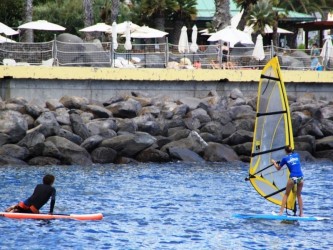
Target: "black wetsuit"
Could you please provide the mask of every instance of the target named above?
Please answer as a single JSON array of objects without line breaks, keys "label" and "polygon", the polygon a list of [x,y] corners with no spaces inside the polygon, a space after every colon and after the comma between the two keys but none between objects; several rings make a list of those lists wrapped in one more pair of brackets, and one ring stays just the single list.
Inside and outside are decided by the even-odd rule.
[{"label": "black wetsuit", "polygon": [[24,204],[29,207],[33,206],[38,210],[47,203],[50,198],[51,198],[50,209],[50,213],[53,213],[53,211],[55,203],[56,189],[50,185],[42,184],[38,184],[35,188],[33,193],[28,199],[24,201]]}]

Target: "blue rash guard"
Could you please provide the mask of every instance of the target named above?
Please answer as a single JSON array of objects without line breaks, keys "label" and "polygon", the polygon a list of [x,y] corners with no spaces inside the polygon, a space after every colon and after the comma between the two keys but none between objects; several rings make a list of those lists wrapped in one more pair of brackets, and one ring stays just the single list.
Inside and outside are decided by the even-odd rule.
[{"label": "blue rash guard", "polygon": [[300,158],[298,153],[291,153],[287,155],[281,160],[280,165],[281,167],[285,165],[286,164],[290,172],[290,178],[295,177],[303,177],[303,174],[301,169]]}]

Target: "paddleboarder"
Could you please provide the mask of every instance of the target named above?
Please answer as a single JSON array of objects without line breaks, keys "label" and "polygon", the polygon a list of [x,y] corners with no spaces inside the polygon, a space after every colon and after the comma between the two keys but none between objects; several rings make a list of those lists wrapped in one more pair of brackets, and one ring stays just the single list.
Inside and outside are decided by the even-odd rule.
[{"label": "paddleboarder", "polygon": [[279,215],[282,215],[287,202],[288,197],[294,185],[297,185],[297,198],[299,206],[299,210],[300,210],[299,216],[303,216],[303,202],[301,194],[303,186],[304,181],[303,178],[303,174],[301,168],[300,159],[299,154],[294,152],[292,148],[290,146],[286,146],[285,151],[287,155],[281,160],[280,164],[279,164],[274,160],[272,158],[271,162],[273,163],[277,170],[280,170],[286,164],[290,172],[290,175],[286,186],[286,190],[282,200],[281,206],[280,210]]},{"label": "paddleboarder", "polygon": [[43,177],[43,184],[38,184],[35,188],[33,193],[29,198],[24,201],[20,201],[17,205],[12,206],[6,209],[6,212],[21,213],[39,213],[40,208],[44,206],[48,201],[51,198],[50,208],[49,213],[52,214],[54,209],[56,193],[56,189],[52,186],[56,178],[52,175],[48,174]]}]

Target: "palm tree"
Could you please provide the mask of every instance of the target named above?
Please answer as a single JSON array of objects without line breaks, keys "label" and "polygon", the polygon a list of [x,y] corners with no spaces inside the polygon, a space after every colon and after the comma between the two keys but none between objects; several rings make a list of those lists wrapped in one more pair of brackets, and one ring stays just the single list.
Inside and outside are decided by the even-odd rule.
[{"label": "palm tree", "polygon": [[[84,26],[87,27],[88,27],[94,24],[94,20],[93,11],[91,0],[83,0],[84,18]],[[93,34],[89,32],[85,32],[84,35],[86,40],[93,40],[91,39],[95,36]]]},{"label": "palm tree", "polygon": [[111,16],[110,23],[111,24],[115,21],[117,21],[117,18],[119,14],[120,8],[120,1],[118,0],[112,0]]},{"label": "palm tree", "polygon": [[273,11],[273,7],[271,3],[268,1],[260,0],[254,5],[253,6],[249,12],[248,17],[248,26],[252,26],[254,33],[259,34],[263,36],[265,35],[265,27],[266,25],[273,26],[276,21],[275,20],[275,15]]},{"label": "palm tree", "polygon": [[[30,22],[32,21],[33,11],[33,0],[26,0],[25,13],[25,22]],[[27,42],[33,42],[33,30],[25,30],[22,37],[22,41]]]},{"label": "palm tree", "polygon": [[252,6],[256,4],[259,1],[257,0],[234,0],[234,1],[239,8],[244,11],[241,19],[237,27],[239,29],[243,31],[246,25],[248,14],[251,10]]},{"label": "palm tree", "polygon": [[172,23],[174,28],[172,33],[170,34],[171,40],[174,44],[179,39],[181,32],[182,27],[184,26],[188,26],[192,23],[191,22],[195,17],[197,13],[196,6],[196,0],[176,0],[174,6],[173,4],[168,7],[170,7],[168,11],[170,20]]},{"label": "palm tree", "polygon": [[229,8],[230,10],[230,4],[229,0],[215,0],[215,4],[216,10],[212,21],[212,25],[214,30],[218,30],[222,29],[230,24],[230,20],[231,18]]}]

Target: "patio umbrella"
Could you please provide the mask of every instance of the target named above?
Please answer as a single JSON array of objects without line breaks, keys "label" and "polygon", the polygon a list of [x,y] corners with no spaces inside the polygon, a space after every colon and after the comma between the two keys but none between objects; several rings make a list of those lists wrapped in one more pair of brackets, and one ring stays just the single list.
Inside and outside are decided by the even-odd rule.
[{"label": "patio umbrella", "polygon": [[20,33],[14,30],[8,26],[0,22],[0,34],[2,33],[6,35],[6,36],[10,36],[19,34]]},{"label": "patio umbrella", "polygon": [[143,27],[138,27],[133,30],[135,31],[132,31],[131,36],[133,38],[161,38],[167,35],[169,33],[162,31],[158,30],[153,28],[151,28],[147,26],[141,26]]},{"label": "patio umbrella", "polygon": [[6,43],[4,42],[11,43],[16,43],[16,41],[10,39],[2,36],[0,34],[0,43]]},{"label": "patio umbrella", "polygon": [[29,22],[19,26],[18,28],[21,29],[41,30],[50,31],[62,31],[67,29],[59,25],[49,22],[45,20],[37,20],[39,21],[35,21]]},{"label": "patio umbrella", "polygon": [[179,53],[188,53],[189,51],[188,37],[187,33],[187,29],[184,25],[181,30],[181,32],[178,45],[178,49]]},{"label": "patio umbrella", "polygon": [[230,45],[230,47],[234,47],[235,44],[239,42],[245,44],[253,44],[252,40],[251,39],[247,33],[243,31],[241,31],[231,26],[228,26],[223,29],[210,36],[208,39],[208,41],[221,41],[228,42]]},{"label": "patio umbrella", "polygon": [[118,47],[117,36],[117,26],[116,22],[113,22],[112,25],[112,42],[113,48],[115,51]]},{"label": "patio umbrella", "polygon": [[132,49],[131,38],[131,34],[130,32],[131,28],[131,24],[129,21],[127,24],[127,28],[125,32],[126,39],[125,44],[124,46],[126,50],[130,50]]},{"label": "patio umbrella", "polygon": [[[128,23],[130,26],[130,31],[132,32],[139,27],[140,27],[139,25],[135,24],[130,21],[125,21],[125,22],[117,24],[117,33],[120,34],[125,34],[127,29]],[[112,33],[112,28],[106,31],[106,33]]]},{"label": "patio umbrella", "polygon": [[332,64],[333,56],[333,49],[332,40],[330,36],[328,36],[324,44],[320,55],[323,59],[323,65],[325,68],[330,59]]},{"label": "patio umbrella", "polygon": [[255,59],[259,61],[264,59],[265,57],[265,55],[263,45],[263,40],[262,35],[259,34],[257,37],[254,49],[252,55]]},{"label": "patio umbrella", "polygon": [[113,27],[104,23],[97,23],[97,24],[87,27],[84,28],[78,31],[85,32],[105,32]]},{"label": "patio umbrella", "polygon": [[230,22],[232,27],[237,28],[238,25],[240,21],[244,11],[243,9],[241,12],[239,12],[231,18]]},{"label": "patio umbrella", "polygon": [[[281,28],[278,27],[277,29],[277,33],[282,34],[291,34],[294,32]],[[264,33],[273,33],[273,28],[268,25],[265,25],[264,31],[266,32]]]},{"label": "patio umbrella", "polygon": [[191,52],[195,53],[195,51],[196,53],[198,49],[197,40],[197,36],[198,32],[197,27],[198,26],[194,25],[192,31],[192,35],[191,37],[192,43],[190,47]]}]

